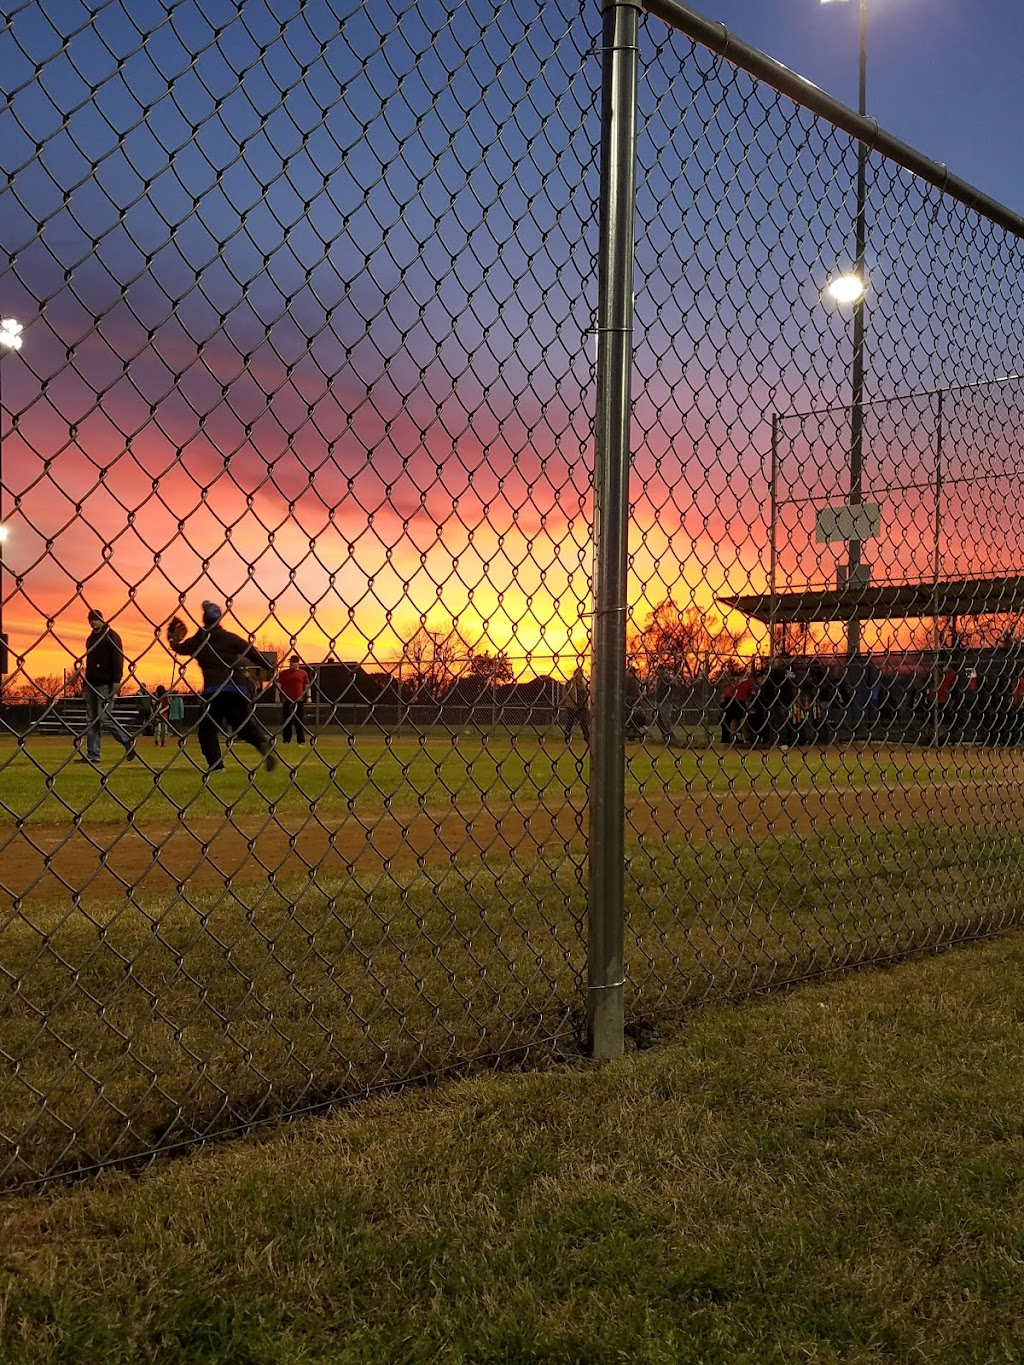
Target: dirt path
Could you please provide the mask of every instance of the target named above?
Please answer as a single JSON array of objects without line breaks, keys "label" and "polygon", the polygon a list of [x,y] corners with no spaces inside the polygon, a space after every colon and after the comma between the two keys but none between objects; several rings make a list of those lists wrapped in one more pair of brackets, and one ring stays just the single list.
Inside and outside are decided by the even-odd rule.
[{"label": "dirt path", "polygon": [[[589,814],[582,794],[578,804],[549,809],[540,799],[503,808],[464,805],[444,810],[382,811],[338,816],[251,816],[165,824],[108,825],[0,831],[0,902],[9,906],[23,900],[109,899],[254,882],[317,870],[325,876],[353,875],[363,884],[425,865],[466,865],[483,858],[532,860],[537,854],[584,848]],[[733,842],[808,833],[828,825],[837,830],[932,825],[946,828],[1019,826],[1019,784],[977,780],[916,785],[722,792],[656,800],[632,793],[628,803],[628,842],[675,837]]]}]

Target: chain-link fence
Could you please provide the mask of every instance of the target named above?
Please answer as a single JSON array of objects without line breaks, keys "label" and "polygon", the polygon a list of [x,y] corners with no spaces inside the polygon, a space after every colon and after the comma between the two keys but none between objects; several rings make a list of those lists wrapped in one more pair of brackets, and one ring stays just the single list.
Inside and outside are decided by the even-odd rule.
[{"label": "chain-link fence", "polygon": [[1013,923],[1018,915],[1024,682],[1020,494],[1022,459],[1021,223],[973,193],[887,139],[856,140],[857,119],[834,113],[793,75],[677,5],[658,1],[640,25],[636,324],[629,647],[640,680],[670,679],[717,651],[707,725],[718,724],[717,744],[694,760],[654,726],[626,759],[659,770],[628,807],[630,913],[626,932],[634,1011],[641,1017],[703,999],[939,944]]},{"label": "chain-link fence", "polygon": [[[696,1001],[992,930],[1016,916],[1018,865],[1018,551],[1020,251],[1016,221],[833,105],[677,5],[588,7],[463,4],[370,8],[343,0],[186,6],[157,0],[141,7],[16,8],[0,31],[3,151],[0,394],[1,633],[10,641],[0,709],[0,856],[4,1178],[10,1183],[127,1160],[447,1069],[549,1056],[588,1042],[598,1056],[622,1049],[622,1016],[635,1025]],[[858,133],[868,137],[865,261],[855,258]],[[870,275],[865,302],[836,307],[823,291],[843,271]],[[852,317],[860,309],[864,391],[851,403]]]}]

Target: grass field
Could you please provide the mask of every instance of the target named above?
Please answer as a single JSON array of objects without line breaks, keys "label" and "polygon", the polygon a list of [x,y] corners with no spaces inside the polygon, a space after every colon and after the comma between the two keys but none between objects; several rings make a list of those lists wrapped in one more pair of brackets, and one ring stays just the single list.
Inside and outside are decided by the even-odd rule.
[{"label": "grass field", "polygon": [[[491,1059],[543,1061],[577,1045],[584,991],[587,806],[586,750],[550,736],[380,737],[327,737],[301,757],[297,774],[251,768],[244,748],[209,785],[195,769],[193,751],[142,751],[166,763],[160,772],[114,760],[105,774],[67,765],[71,746],[52,740],[0,750],[0,907],[0,1044],[9,1074],[0,1074],[0,1178],[14,1181],[131,1156],[378,1086]],[[699,1002],[948,942],[1017,922],[1023,842],[1017,801],[1024,769],[1017,751],[897,749],[877,746],[756,753],[633,746],[627,785],[629,1013],[636,1027]]]},{"label": "grass field", "polygon": [[0,1202],[0,1355],[8,1365],[435,1365],[903,1365],[988,1365],[1019,1360],[1024,1303],[1024,1150],[1021,1097],[1024,941],[1014,938],[693,1016],[676,1039],[603,1069],[577,1065],[413,1091],[200,1153],[135,1178],[113,1172],[96,1183]]},{"label": "grass field", "polygon": [[[0,936],[0,967],[11,987],[0,1005],[0,1035],[11,1069],[0,1089],[4,1133],[29,1139],[8,1145],[3,1167],[8,1181],[124,1158],[384,1084],[488,1059],[542,1062],[578,1043],[583,998],[586,880],[583,848],[521,862],[479,857],[461,867],[442,862],[378,877],[371,891],[322,869],[315,880],[296,876],[101,903],[85,911],[54,900],[9,920]],[[944,943],[1016,922],[1024,835],[972,827],[889,831],[883,839],[858,828],[716,844],[659,837],[631,850],[628,885],[628,1013],[637,1025],[707,1000]]]},{"label": "grass field", "polygon": [[[33,739],[21,745],[0,741],[0,832],[5,821],[57,827],[80,821],[101,825],[121,822],[164,823],[187,812],[190,818],[260,814],[270,805],[276,815],[329,815],[385,809],[402,812],[488,801],[503,807],[533,800],[550,804],[586,794],[588,760],[581,740],[568,746],[560,734],[514,733],[383,737],[379,732],[321,736],[313,747],[288,746],[279,750],[283,763],[275,773],[263,773],[254,750],[235,745],[225,771],[205,781],[196,743],[159,749],[141,739],[139,763],[125,762],[121,749],[107,739],[102,773],[73,763],[73,745],[61,739]],[[658,744],[628,746],[626,787],[634,793],[673,797],[727,790],[739,792],[790,786],[802,790],[843,786],[923,785],[1000,777],[1024,780],[1024,752],[958,746],[936,749],[876,744],[759,751],[674,747]]]}]

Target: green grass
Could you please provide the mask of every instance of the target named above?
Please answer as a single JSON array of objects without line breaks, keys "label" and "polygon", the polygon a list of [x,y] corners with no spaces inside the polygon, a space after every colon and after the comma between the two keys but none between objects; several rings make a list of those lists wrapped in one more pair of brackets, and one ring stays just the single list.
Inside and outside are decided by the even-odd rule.
[{"label": "green grass", "polygon": [[[126,762],[120,749],[107,739],[102,773],[73,763],[74,750],[68,741],[33,739],[22,745],[0,742],[0,821],[57,827],[82,820],[98,824],[123,822],[128,814],[138,823],[175,821],[184,809],[194,818],[222,815],[227,805],[238,815],[261,813],[270,801],[280,815],[332,815],[391,807],[398,811],[541,800],[549,804],[585,793],[589,766],[581,740],[569,748],[559,734],[440,735],[387,737],[365,732],[349,736],[325,735],[310,750],[293,746],[280,750],[285,763],[272,775],[260,770],[255,752],[239,744],[228,759],[226,771],[204,785],[196,743],[159,750],[143,739],[138,750],[148,766]],[[1024,775],[1024,760],[1018,751],[954,748],[935,751],[878,745],[781,751],[723,751],[716,749],[670,748],[656,743],[628,746],[627,787],[631,793],[679,796],[726,789],[738,792],[774,788],[923,784]]]},{"label": "green grass", "polygon": [[[583,998],[587,868],[582,833],[551,838],[550,809],[585,803],[586,753],[549,736],[327,737],[296,774],[254,772],[233,759],[211,794],[187,756],[168,749],[169,767],[157,776],[123,762],[104,776],[67,765],[70,748],[55,742],[8,748],[0,759],[0,803],[32,826],[81,825],[71,857],[0,919],[0,1179],[14,1182],[182,1144],[314,1104],[501,1056],[509,1061],[548,1060],[578,1037]],[[638,1028],[700,1002],[943,943],[1017,922],[1023,841],[1013,801],[1018,755],[966,749],[933,752],[872,747],[750,754],[655,747],[629,751],[630,798],[655,812],[648,830],[638,819],[627,868],[629,1011]],[[127,888],[115,897],[117,839],[89,837],[104,820],[139,844],[146,867],[169,856],[124,828],[127,809],[141,822],[225,812],[233,819],[247,811],[296,816],[295,859],[272,874],[251,859],[216,886],[181,881],[158,894]],[[462,835],[439,821],[418,867],[402,845],[392,862],[376,852],[370,819],[363,857],[326,842],[303,863],[302,817],[378,811],[385,800],[397,813],[482,807],[483,815]],[[942,804],[878,806],[862,797],[796,835],[793,810],[757,828],[716,824],[720,794],[755,793],[755,818],[779,791],[823,790],[924,789],[944,783]],[[500,815],[515,804],[528,827],[536,800],[544,804],[517,857],[500,838]],[[678,821],[688,796],[709,796],[692,831]],[[0,832],[0,854],[29,844],[10,821]],[[91,879],[110,845],[114,870],[95,890]],[[1001,794],[967,785],[981,776],[1008,779]],[[82,894],[54,897],[62,876]],[[883,829],[885,811],[904,827]],[[214,842],[208,865],[224,866]]]},{"label": "green grass", "polygon": [[[0,1021],[2,1129],[12,1141],[0,1156],[0,1172],[12,1181],[179,1144],[307,1105],[493,1057],[540,1061],[575,1043],[584,991],[585,851],[568,847],[558,858],[429,865],[407,873],[380,871],[370,886],[320,867],[307,876],[73,908],[64,903],[36,904],[4,925],[0,934]],[[919,827],[900,831],[829,831],[728,845],[660,838],[630,851],[627,941],[630,1017],[645,1027],[696,1003],[998,929],[1017,920],[1024,837],[1019,831]]]},{"label": "green grass", "polygon": [[712,1007],[689,1019],[679,1039],[607,1067],[565,1066],[534,1074],[486,1077],[373,1102],[156,1168],[138,1179],[113,1172],[96,1183],[0,1203],[0,1354],[7,1365],[374,1365],[875,1365],[879,1362],[967,1365],[1019,1360],[1024,1301],[1024,1168],[1020,1089],[1024,1008],[1024,942],[1016,937],[879,972],[861,973],[738,1007]]}]

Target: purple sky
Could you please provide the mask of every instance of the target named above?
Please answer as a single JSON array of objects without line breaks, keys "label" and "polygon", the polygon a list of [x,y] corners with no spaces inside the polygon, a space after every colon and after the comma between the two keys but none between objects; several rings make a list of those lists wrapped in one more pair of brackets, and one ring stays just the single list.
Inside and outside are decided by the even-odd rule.
[{"label": "purple sky", "polygon": [[[1019,132],[1024,94],[1024,11],[1017,0],[869,0],[868,73],[868,111],[881,125],[1024,216],[1024,159]],[[858,0],[709,0],[693,7],[726,24],[736,35],[773,56],[855,108],[857,99]]]}]

